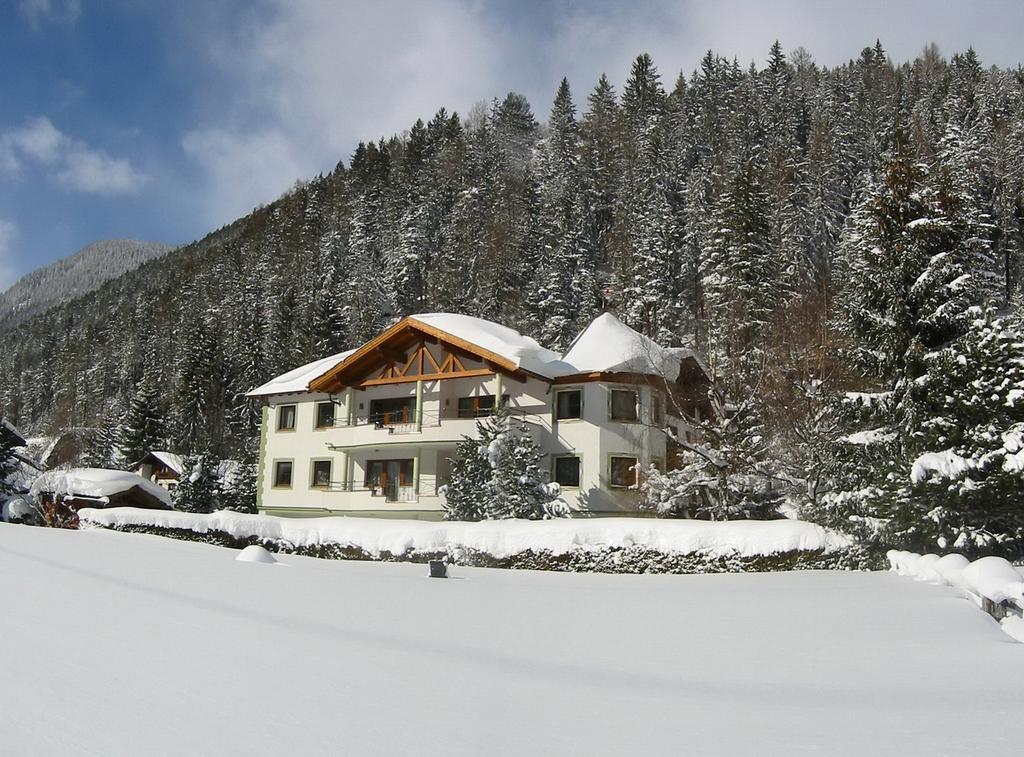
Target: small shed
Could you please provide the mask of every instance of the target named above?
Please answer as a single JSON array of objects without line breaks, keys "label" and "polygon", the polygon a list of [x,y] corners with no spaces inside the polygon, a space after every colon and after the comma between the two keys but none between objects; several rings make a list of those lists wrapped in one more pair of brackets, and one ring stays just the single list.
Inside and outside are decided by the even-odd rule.
[{"label": "small shed", "polygon": [[131,466],[139,476],[158,485],[168,491],[172,491],[176,489],[180,481],[184,468],[183,460],[179,455],[166,451],[157,450],[148,452],[138,461]]},{"label": "small shed", "polygon": [[62,500],[63,504],[76,511],[81,508],[137,507],[151,509],[172,509],[171,499],[167,490],[133,472],[91,468],[75,468],[49,471],[38,477],[31,487],[31,494],[42,502]]}]

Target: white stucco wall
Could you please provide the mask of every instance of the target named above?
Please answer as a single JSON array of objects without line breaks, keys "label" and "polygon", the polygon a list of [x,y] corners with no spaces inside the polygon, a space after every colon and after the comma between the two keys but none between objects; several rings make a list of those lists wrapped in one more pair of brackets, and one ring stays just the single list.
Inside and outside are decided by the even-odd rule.
[{"label": "white stucco wall", "polygon": [[[655,459],[665,462],[665,434],[649,425],[651,388],[591,382],[574,385],[554,385],[531,377],[524,383],[502,375],[423,382],[423,428],[402,428],[409,433],[392,433],[369,424],[315,429],[317,403],[332,399],[327,394],[309,393],[269,397],[260,486],[260,506],[262,510],[309,514],[341,512],[407,516],[439,514],[443,504],[435,489],[459,438],[475,433],[475,420],[455,418],[458,397],[508,394],[510,407],[525,414],[546,457],[545,463],[553,473],[553,456],[570,453],[581,457],[581,486],[562,490],[565,498],[578,511],[610,514],[636,511],[637,492],[609,487],[610,458],[614,455],[634,456],[643,467]],[[331,460],[333,482],[351,481],[361,489],[368,460],[412,458],[419,455],[420,492],[415,501],[389,502],[366,491],[323,490],[311,486],[313,460]],[[416,396],[416,382],[348,390],[336,398],[338,417],[367,417],[373,399]],[[630,389],[640,394],[640,420],[632,424],[609,420],[609,393],[612,388]],[[579,388],[583,393],[582,419],[554,421],[553,392]],[[286,460],[293,462],[292,487],[273,487],[274,463]],[[295,431],[277,431],[280,406],[296,405]],[[345,450],[331,450],[327,444],[346,446]]]}]

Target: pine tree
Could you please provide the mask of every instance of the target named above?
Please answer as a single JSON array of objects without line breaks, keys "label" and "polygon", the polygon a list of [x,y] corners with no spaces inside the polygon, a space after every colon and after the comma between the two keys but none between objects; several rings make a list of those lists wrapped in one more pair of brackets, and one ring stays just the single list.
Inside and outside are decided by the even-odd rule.
[{"label": "pine tree", "polygon": [[150,352],[146,358],[141,378],[135,388],[126,414],[119,432],[117,458],[130,465],[139,460],[147,452],[166,448],[167,444],[166,426],[162,404],[163,399],[161,390],[162,382],[154,353]]},{"label": "pine tree", "polygon": [[445,487],[445,518],[451,520],[475,520],[517,518],[538,519],[561,517],[568,514],[567,507],[560,497],[557,485],[546,482],[540,470],[541,453],[524,420],[512,418],[507,408],[499,407],[493,416],[477,420],[477,438],[466,437],[459,443],[452,467],[450,483]]},{"label": "pine tree", "polygon": [[500,413],[496,416],[500,431],[487,447],[486,454],[492,473],[487,490],[488,498],[485,503],[486,516],[493,519],[510,518],[545,519],[568,515],[568,508],[560,498],[558,486],[547,481],[540,468],[541,452],[531,434],[527,423],[521,419],[505,417]]},{"label": "pine tree", "polygon": [[1019,502],[1024,483],[1024,335],[989,311],[972,307],[967,332],[950,345],[925,356],[925,373],[913,383],[903,409],[909,470],[903,468],[901,481],[910,485],[902,494],[909,505],[898,510],[890,527],[894,539],[925,549],[935,546],[973,552],[989,550],[1001,542],[1003,550],[1024,554],[1024,513]]},{"label": "pine tree", "polygon": [[13,438],[0,425],[0,506],[4,500],[15,491],[12,481],[13,476],[20,466],[20,462],[17,456]]},{"label": "pine tree", "polygon": [[492,476],[492,470],[487,455],[487,449],[500,432],[499,417],[491,417],[476,419],[476,437],[464,436],[457,445],[455,456],[451,461],[450,481],[443,488],[445,520],[479,521],[488,517],[489,484]]},{"label": "pine tree", "polygon": [[217,473],[217,461],[208,453],[186,456],[183,461],[183,471],[178,487],[174,490],[173,500],[175,509],[187,512],[202,513],[211,513],[220,508],[220,488]]},{"label": "pine tree", "polygon": [[693,517],[715,520],[770,517],[781,500],[782,491],[777,487],[775,464],[769,454],[763,421],[758,413],[756,396],[752,393],[738,401],[728,401],[724,392],[716,388],[709,393],[713,411],[709,418],[700,424],[694,442],[682,442],[678,468],[666,472],[650,467],[641,478],[642,505],[664,517]]}]

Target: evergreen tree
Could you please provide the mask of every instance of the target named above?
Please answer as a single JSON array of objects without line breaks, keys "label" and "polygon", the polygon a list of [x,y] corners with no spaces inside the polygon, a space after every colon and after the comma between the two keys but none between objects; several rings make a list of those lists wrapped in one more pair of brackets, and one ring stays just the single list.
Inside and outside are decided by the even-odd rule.
[{"label": "evergreen tree", "polygon": [[202,513],[210,513],[220,509],[221,492],[218,477],[218,463],[208,452],[197,455],[186,456],[183,460],[183,470],[179,484],[172,495],[175,509],[187,512]]},{"label": "evergreen tree", "polygon": [[477,420],[477,438],[465,437],[458,445],[456,457],[452,462],[451,481],[444,489],[446,520],[475,520],[517,518],[538,519],[561,517],[568,514],[567,506],[560,498],[557,485],[546,481],[540,470],[541,453],[524,420],[512,418],[507,408],[500,406],[493,416]]},{"label": "evergreen tree", "polygon": [[155,356],[152,352],[146,358],[141,378],[136,386],[119,433],[117,458],[129,465],[141,459],[146,452],[167,448],[166,429],[162,404],[163,399],[161,389],[162,383]]}]

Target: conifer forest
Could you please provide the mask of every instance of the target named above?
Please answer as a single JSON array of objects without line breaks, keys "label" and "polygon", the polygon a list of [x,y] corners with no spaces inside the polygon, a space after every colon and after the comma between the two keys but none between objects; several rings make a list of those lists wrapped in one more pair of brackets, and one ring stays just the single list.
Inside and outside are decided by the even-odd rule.
[{"label": "conifer forest", "polygon": [[[501,322],[560,352],[604,309],[664,345],[697,349],[712,373],[715,414],[674,472],[653,472],[645,485],[652,509],[662,516],[773,517],[785,511],[890,546],[1024,554],[1024,96],[1024,70],[987,67],[971,49],[947,57],[930,45],[912,62],[893,62],[879,43],[870,45],[844,65],[826,69],[801,48],[788,53],[777,43],[750,67],[709,52],[687,73],[661,71],[647,54],[637,57],[620,88],[603,76],[583,92],[562,81],[550,103],[530,103],[514,91],[459,114],[442,108],[397,135],[361,143],[352,156],[233,223],[0,334],[0,414],[31,434],[94,427],[89,457],[96,465],[135,460],[146,448],[255,461],[261,408],[243,393],[290,368],[357,346],[403,315],[420,312],[464,313]],[[672,492],[716,486],[718,510],[678,513]]]}]

